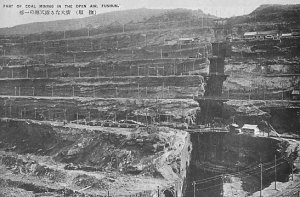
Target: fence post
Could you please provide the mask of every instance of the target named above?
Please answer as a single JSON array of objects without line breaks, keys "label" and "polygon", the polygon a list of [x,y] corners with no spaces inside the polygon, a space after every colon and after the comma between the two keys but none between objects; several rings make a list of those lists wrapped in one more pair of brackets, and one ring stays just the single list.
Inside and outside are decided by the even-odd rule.
[{"label": "fence post", "polygon": [[35,96],[35,89],[36,88],[32,87],[32,96]]},{"label": "fence post", "polygon": [[17,96],[17,87],[15,87],[15,96]]},{"label": "fence post", "polygon": [[64,109],[64,118],[66,122],[67,120],[67,118],[66,113],[67,109]]},{"label": "fence post", "polygon": [[147,96],[147,85],[146,87],[146,98]]},{"label": "fence post", "polygon": [[21,89],[19,85],[19,96],[21,96],[20,91]]},{"label": "fence post", "polygon": [[12,111],[12,107],[10,102],[9,113],[9,114],[11,118]]},{"label": "fence post", "polygon": [[72,87],[72,95],[74,98],[75,94],[75,89],[73,85]]}]

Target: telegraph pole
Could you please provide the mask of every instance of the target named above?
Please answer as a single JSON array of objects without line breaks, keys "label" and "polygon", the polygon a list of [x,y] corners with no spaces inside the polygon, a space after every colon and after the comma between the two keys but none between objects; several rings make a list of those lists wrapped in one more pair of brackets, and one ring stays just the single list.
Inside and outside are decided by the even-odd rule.
[{"label": "telegraph pole", "polygon": [[262,163],[260,163],[260,197],[262,197],[262,186],[263,188],[262,183],[263,179],[262,174]]},{"label": "telegraph pole", "polygon": [[275,190],[277,190],[276,186],[277,182],[277,174],[276,161],[277,163],[276,159],[277,161],[276,155],[275,153],[275,167],[274,165],[275,171]]},{"label": "telegraph pole", "polygon": [[45,46],[45,42],[43,42],[44,48],[43,46],[44,58],[44,64],[46,64],[46,59]]},{"label": "telegraph pole", "polygon": [[54,92],[53,91],[53,85],[52,83],[51,90],[51,96],[53,97]]},{"label": "telegraph pole", "polygon": [[291,169],[292,179],[293,181],[293,161],[291,159]]},{"label": "telegraph pole", "polygon": [[194,180],[193,183],[193,197],[196,197],[196,191],[195,186],[196,184]]}]

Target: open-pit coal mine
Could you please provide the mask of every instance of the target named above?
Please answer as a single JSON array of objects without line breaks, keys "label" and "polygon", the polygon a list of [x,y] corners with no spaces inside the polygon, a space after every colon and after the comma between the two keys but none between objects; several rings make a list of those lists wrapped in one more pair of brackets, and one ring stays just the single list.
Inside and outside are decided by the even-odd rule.
[{"label": "open-pit coal mine", "polygon": [[[111,12],[73,21],[60,21],[54,29],[50,21],[0,29],[0,197],[33,197],[51,196],[90,197],[212,197],[293,197],[300,196],[300,90],[299,25],[296,19],[299,14],[293,14],[300,6],[263,5],[248,15],[223,19],[203,12],[185,9],[165,10],[139,9],[115,13],[114,21],[108,20]],[[280,15],[280,26],[277,20]]]}]

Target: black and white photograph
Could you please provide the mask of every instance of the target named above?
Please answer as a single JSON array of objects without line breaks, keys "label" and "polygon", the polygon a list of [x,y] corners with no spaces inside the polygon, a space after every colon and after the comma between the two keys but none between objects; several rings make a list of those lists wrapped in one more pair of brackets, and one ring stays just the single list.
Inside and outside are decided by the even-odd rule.
[{"label": "black and white photograph", "polygon": [[79,0],[0,0],[0,197],[300,197],[300,0],[294,0]]}]

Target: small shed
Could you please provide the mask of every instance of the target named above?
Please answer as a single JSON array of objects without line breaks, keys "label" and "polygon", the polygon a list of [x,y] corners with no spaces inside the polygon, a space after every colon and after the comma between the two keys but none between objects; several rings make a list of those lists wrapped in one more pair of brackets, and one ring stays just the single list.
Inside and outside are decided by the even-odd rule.
[{"label": "small shed", "polygon": [[244,34],[244,38],[247,39],[255,39],[255,38],[257,34],[257,32],[245,32]]},{"label": "small shed", "polygon": [[179,38],[179,43],[182,44],[190,44],[194,42],[194,38]]},{"label": "small shed", "polygon": [[232,123],[229,127],[230,132],[233,133],[239,133],[239,125],[238,125],[234,123]]},{"label": "small shed", "polygon": [[291,93],[292,100],[300,100],[300,90],[298,89],[294,89]]},{"label": "small shed", "polygon": [[259,133],[259,129],[257,125],[245,124],[244,125],[242,128],[242,132],[245,134],[254,135],[258,135]]}]

